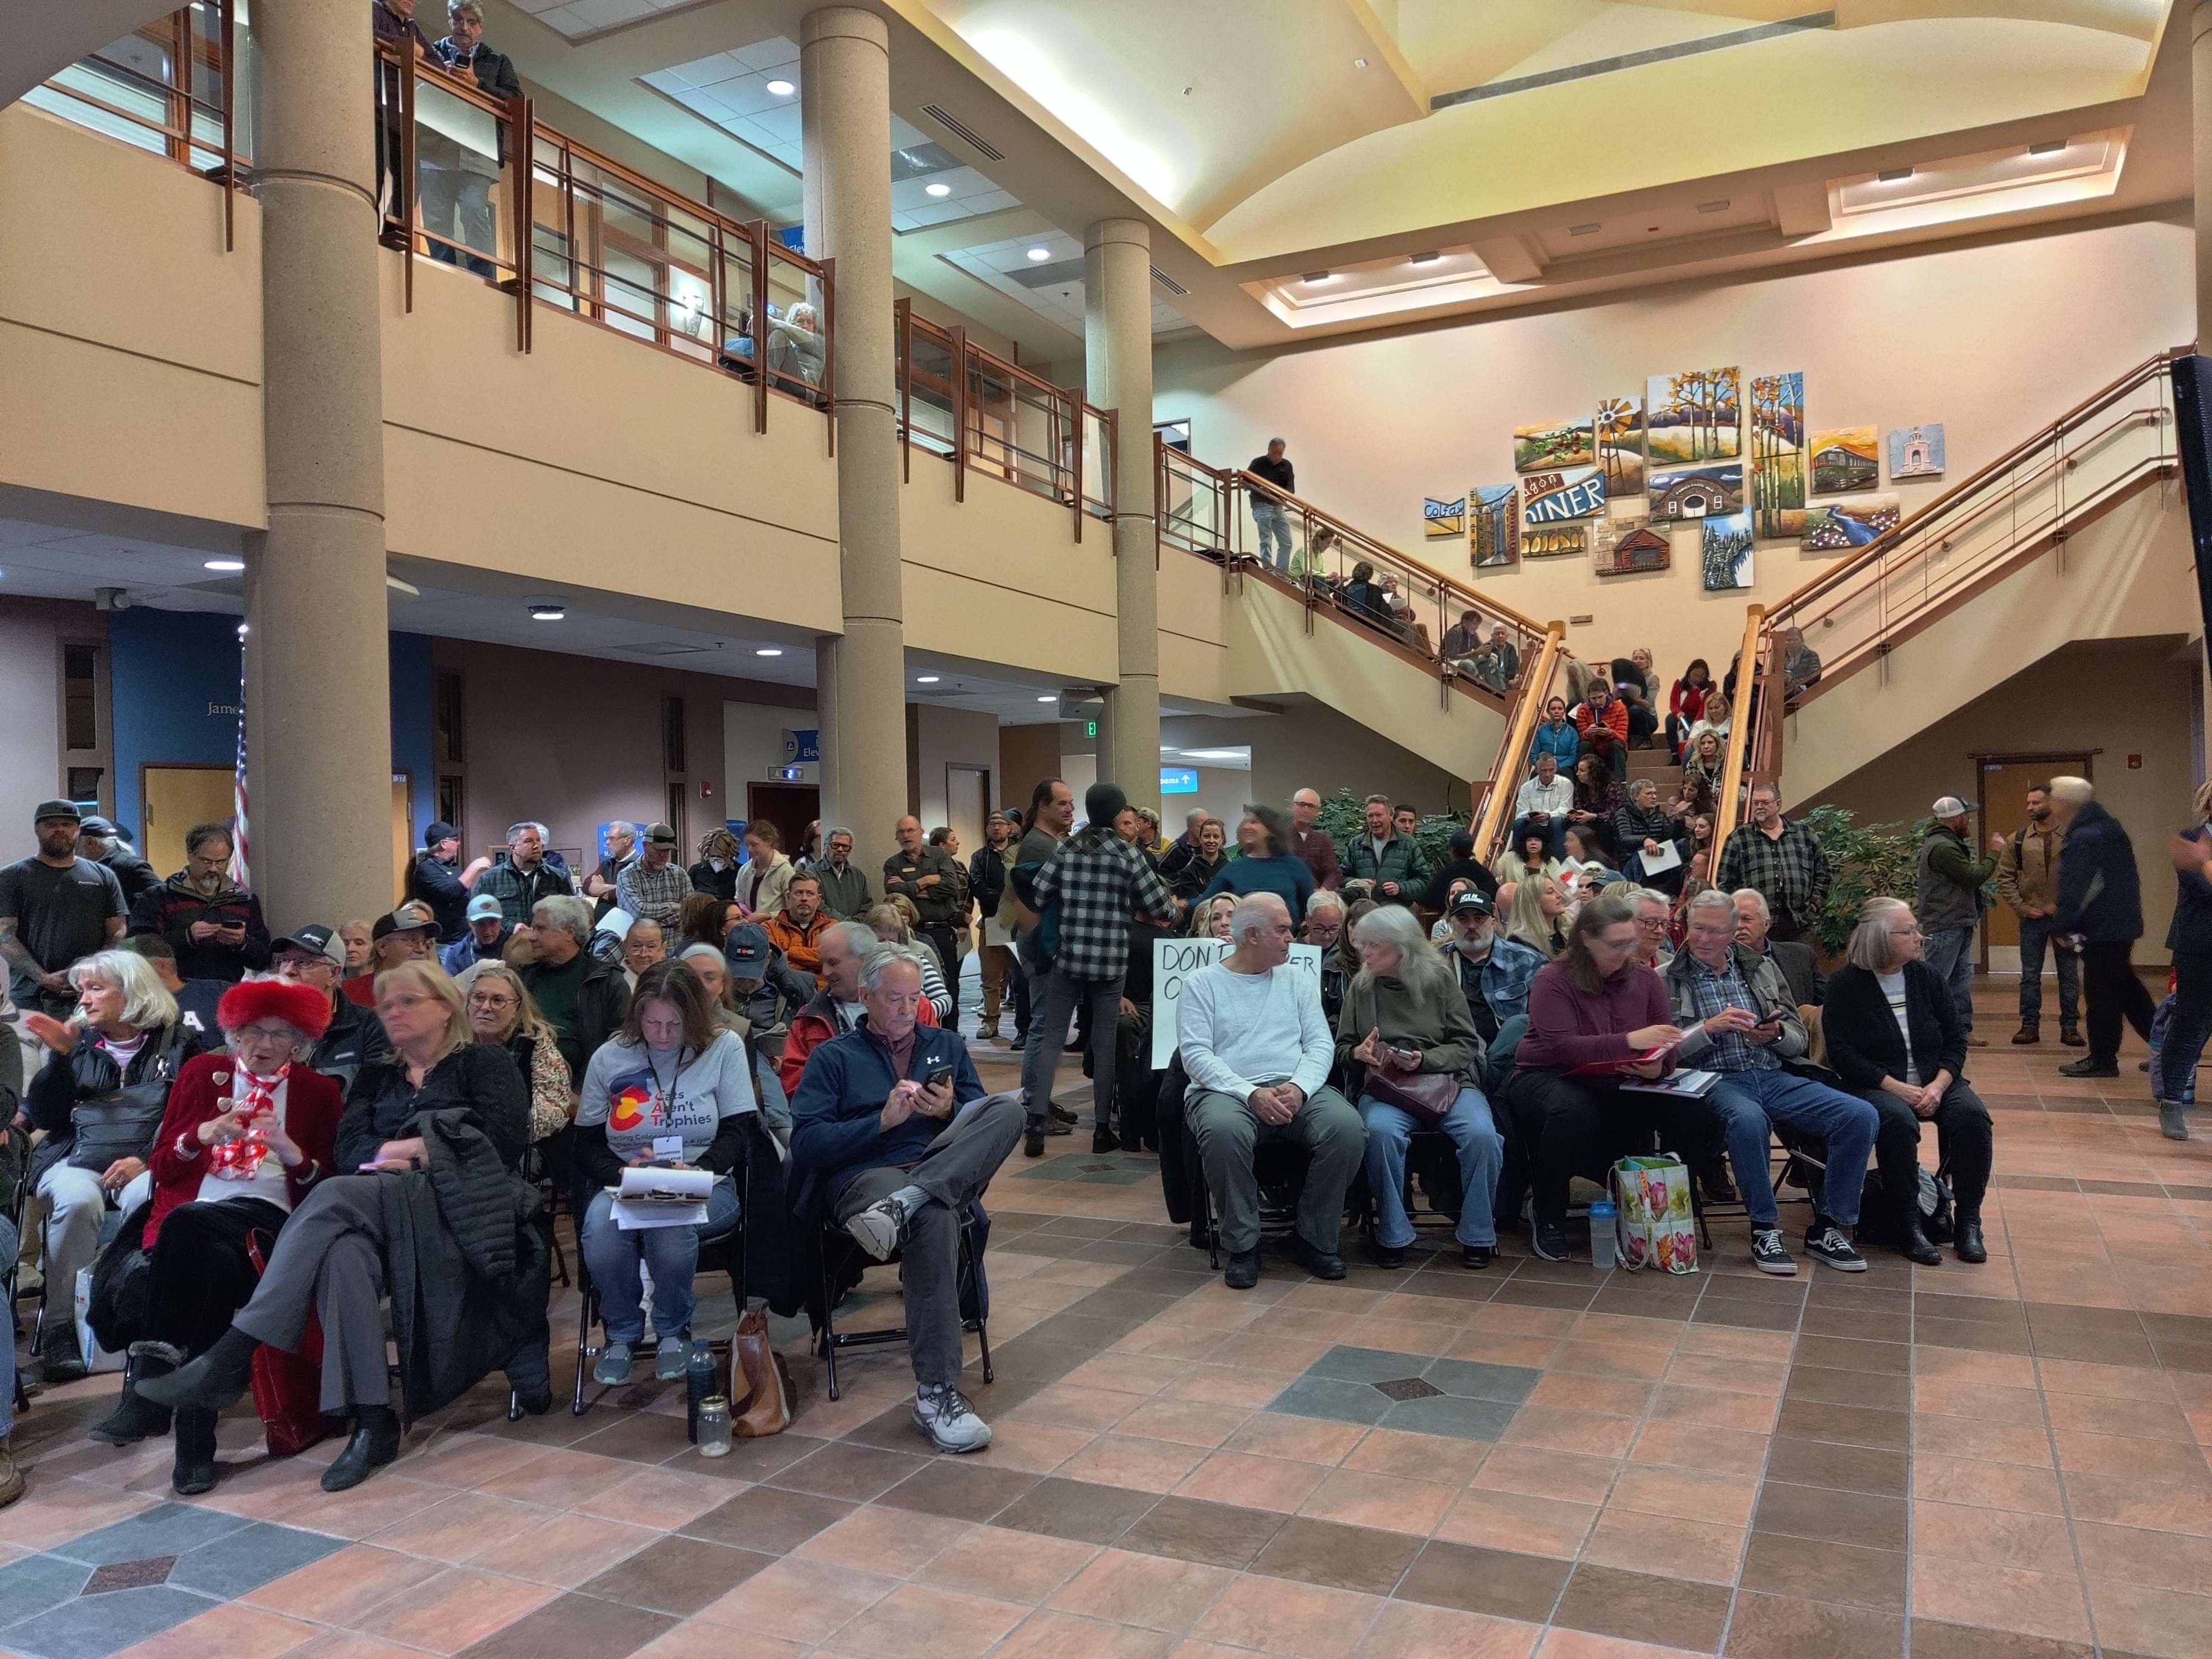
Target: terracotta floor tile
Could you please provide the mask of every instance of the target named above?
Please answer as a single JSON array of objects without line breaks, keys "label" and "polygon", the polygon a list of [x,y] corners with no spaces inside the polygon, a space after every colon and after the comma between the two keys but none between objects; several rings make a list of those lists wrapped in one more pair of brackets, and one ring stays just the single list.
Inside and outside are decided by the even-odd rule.
[{"label": "terracotta floor tile", "polygon": [[1789,1369],[1785,1360],[1755,1358],[1740,1355],[1713,1355],[1683,1352],[1673,1355],[1662,1379],[1677,1386],[1715,1389],[1737,1392],[1779,1395],[1786,1381]]},{"label": "terracotta floor tile", "polygon": [[2021,1425],[2041,1426],[2045,1419],[2043,1396],[2037,1389],[2002,1387],[1954,1377],[1923,1376],[1915,1379],[1911,1403],[1916,1413],[1960,1416]]},{"label": "terracotta floor tile", "polygon": [[1692,1650],[1633,1641],[1565,1628],[1553,1628],[1547,1632],[1536,1659],[1681,1659]]},{"label": "terracotta floor tile", "polygon": [[1583,1559],[1597,1564],[1665,1577],[1724,1584],[1735,1583],[1744,1547],[1746,1528],[1674,1517],[1656,1525],[1650,1516],[1610,1507],[1601,1513],[1583,1551]]},{"label": "terracotta floor tile", "polygon": [[2064,1576],[2076,1571],[2074,1545],[2063,1520],[2057,1516],[1996,1508],[1919,1501],[1912,1506],[1911,1534],[1914,1553]]},{"label": "terracotta floor tile", "polygon": [[2070,1515],[2075,1520],[2183,1532],[2212,1537],[2212,1496],[2200,1488],[2110,1476],[2068,1473],[2063,1481]]},{"label": "terracotta floor tile", "polygon": [[471,1565],[480,1569],[570,1589],[644,1547],[661,1534],[657,1530],[575,1513],[550,1514],[532,1528],[490,1545],[467,1559]]},{"label": "terracotta floor tile", "polygon": [[2059,1359],[2042,1359],[2037,1364],[2042,1389],[2054,1395],[2077,1395],[2132,1400],[2166,1401],[2173,1397],[2170,1381],[2164,1373],[2132,1367]]},{"label": "terracotta floor tile", "polygon": [[1341,1468],[1439,1481],[1448,1485],[1464,1486],[1471,1480],[1492,1449],[1483,1443],[1377,1426],[1370,1430],[1341,1461]]},{"label": "terracotta floor tile", "polygon": [[1637,1420],[1633,1418],[1530,1403],[1519,1409],[1502,1439],[1502,1443],[1538,1447],[1581,1455],[1617,1458],[1626,1455],[1637,1433]]},{"label": "terracotta floor tile", "polygon": [[1012,1416],[1022,1420],[1100,1432],[1114,1426],[1144,1401],[1143,1396],[1062,1382],[1046,1388],[1016,1408]]},{"label": "terracotta floor tile", "polygon": [[464,1490],[450,1493],[438,1502],[370,1535],[364,1542],[449,1564],[467,1560],[480,1551],[534,1527],[548,1517],[544,1509]]},{"label": "terracotta floor tile", "polygon": [[1641,1417],[1650,1402],[1654,1390],[1651,1383],[1614,1376],[1594,1376],[1554,1371],[1541,1378],[1528,1397],[1528,1405],[1573,1409],[1625,1417]]},{"label": "terracotta floor tile", "polygon": [[1006,1602],[927,1585],[906,1584],[880,1598],[836,1632],[833,1643],[837,1651],[858,1659],[979,1659],[1028,1615],[1030,1609]]},{"label": "terracotta floor tile", "polygon": [[984,1525],[973,1528],[929,1561],[915,1576],[919,1582],[1034,1606],[1043,1601],[1100,1554],[1097,1546]]},{"label": "terracotta floor tile", "polygon": [[1050,1472],[1095,1437],[1095,1431],[1037,1422],[1027,1422],[1011,1416],[992,1419],[993,1443],[983,1452],[968,1455],[969,1458],[985,1465],[1040,1474]]},{"label": "terracotta floor tile", "polygon": [[2051,1469],[1924,1454],[1914,1457],[1912,1467],[1913,1496],[1918,1500],[2028,1511],[2049,1516],[2065,1513],[2057,1474]]},{"label": "terracotta floor tile", "polygon": [[1061,1611],[1110,1620],[1123,1621],[1177,1635],[1194,1626],[1237,1575],[1224,1568],[1108,1548],[1048,1600],[1050,1606]]},{"label": "terracotta floor tile", "polygon": [[1222,1445],[1253,1414],[1239,1407],[1176,1400],[1154,1400],[1140,1405],[1114,1426],[1115,1433],[1172,1442],[1208,1449]]},{"label": "terracotta floor tile", "polygon": [[129,1659],[273,1659],[321,1636],[320,1626],[236,1602],[216,1606],[125,1650]]},{"label": "terracotta floor tile", "polygon": [[[629,1659],[731,1659],[732,1636],[728,1629],[695,1620],[684,1622],[637,1650]],[[801,1659],[807,1644],[751,1631],[744,1640],[744,1659]]]},{"label": "terracotta floor tile", "polygon": [[[1330,1466],[1340,1463],[1370,1431],[1360,1425],[1264,1411],[1255,1413],[1221,1443],[1226,1450]],[[1413,1437],[1434,1444],[1438,1437],[1423,1435]]]},{"label": "terracotta floor tile", "polygon": [[550,1600],[556,1592],[548,1585],[472,1568],[452,1568],[401,1592],[351,1621],[352,1627],[366,1635],[442,1655],[455,1654]]},{"label": "terracotta floor tile", "polygon": [[1073,1369],[1063,1380],[1066,1384],[1151,1396],[1189,1371],[1192,1363],[1169,1357],[1109,1351]]},{"label": "terracotta floor tile", "polygon": [[750,1577],[695,1615],[700,1620],[750,1636],[756,1631],[799,1642],[823,1642],[868,1607],[899,1586],[896,1579],[831,1564],[785,1559]]},{"label": "terracotta floor tile", "polygon": [[993,1652],[993,1659],[1072,1659],[1073,1656],[1100,1659],[1164,1659],[1176,1640],[1167,1633],[1044,1609],[1030,1615]]},{"label": "terracotta floor tile", "polygon": [[1572,1559],[1579,1552],[1599,1511],[1595,1505],[1512,1492],[1476,1489],[1461,1493],[1436,1527],[1435,1536],[1450,1541],[1516,1553]]},{"label": "terracotta floor tile", "polygon": [[343,1626],[391,1597],[428,1582],[441,1571],[437,1563],[366,1545],[353,1545],[246,1593],[240,1600],[273,1611]]},{"label": "terracotta floor tile", "polygon": [[1650,1403],[1650,1418],[1655,1422],[1680,1422],[1766,1432],[1773,1426],[1779,1407],[1778,1395],[1753,1395],[1717,1388],[1683,1386],[1669,1383],[1658,1387]]},{"label": "terracotta floor tile", "polygon": [[911,1577],[940,1553],[957,1544],[974,1529],[969,1522],[872,1505],[859,1508],[792,1550],[790,1559],[827,1563],[888,1576]]},{"label": "terracotta floor tile", "polygon": [[1644,1425],[1628,1455],[1631,1462],[1667,1463],[1683,1467],[1738,1473],[1755,1472],[1764,1467],[1771,1442],[1769,1436],[1698,1424],[1654,1422]]},{"label": "terracotta floor tile", "polygon": [[574,1505],[578,1511],[613,1520],[665,1529],[677,1528],[732,1497],[731,1483],[723,1477],[697,1474],[667,1467],[655,1467],[640,1472]]},{"label": "terracotta floor tile", "polygon": [[2089,1628],[2080,1580],[2075,1573],[2051,1574],[1916,1553],[1913,1561],[1911,1589],[1912,1616],[2078,1642],[2088,1640]]},{"label": "terracotta floor tile", "polygon": [[1431,1532],[1455,1496],[1454,1489],[1444,1485],[1355,1470],[1340,1469],[1329,1473],[1300,1507],[1301,1515],[1350,1525],[1368,1526],[1425,1535]]},{"label": "terracotta floor tile", "polygon": [[1369,1630],[1353,1651],[1353,1659],[1528,1659],[1542,1633],[1540,1626],[1413,1602],[1392,1601],[1384,1603]]},{"label": "terracotta floor tile", "polygon": [[1500,1445],[1492,1449],[1472,1480],[1475,1487],[1510,1491],[1533,1496],[1556,1498],[1594,1506],[1603,1503],[1623,1465],[1617,1458],[1556,1453],[1533,1447]]},{"label": "terracotta floor tile", "polygon": [[1912,1448],[1917,1456],[1929,1455],[2007,1462],[2034,1467],[2051,1467],[2053,1458],[2049,1434],[2041,1425],[2012,1424],[1949,1415],[1916,1413],[1913,1419]]},{"label": "terracotta floor tile", "polygon": [[[1175,1489],[1208,1454],[1205,1448],[1167,1440],[1147,1438],[1119,1431],[1097,1437],[1054,1472],[1058,1477],[1163,1493]],[[1140,1413],[1124,1421],[1122,1430],[1128,1430]]]},{"label": "terracotta floor tile", "polygon": [[578,1505],[637,1474],[640,1466],[629,1461],[555,1448],[508,1474],[471,1483],[477,1490],[516,1501],[565,1508]]},{"label": "terracotta floor tile", "polygon": [[1351,1592],[1243,1576],[1230,1585],[1203,1617],[1193,1633],[1200,1637],[1297,1659],[1345,1659],[1364,1636],[1378,1609],[1376,1598]]},{"label": "terracotta floor tile", "polygon": [[1685,1327],[1677,1348],[1677,1353],[1786,1363],[1791,1353],[1796,1339],[1790,1333],[1765,1331],[1720,1325],[1692,1323]]},{"label": "terracotta floor tile", "polygon": [[2133,1585],[2093,1580],[2089,1589],[2100,1638],[2108,1650],[2146,1656],[2150,1659],[2196,1659],[2206,1651],[2207,1631],[2212,1631],[2212,1599]]},{"label": "terracotta floor tile", "polygon": [[1243,1407],[1256,1413],[1294,1380],[1292,1374],[1265,1370],[1243,1370],[1208,1364],[1199,1365],[1163,1390],[1159,1398]]},{"label": "terracotta floor tile", "polygon": [[2195,1477],[2188,1484],[2208,1485],[2202,1455],[2194,1455],[2193,1440],[2189,1452],[2177,1455],[2177,1449],[2170,1441],[2143,1439],[2124,1436],[2054,1430],[2061,1471],[2105,1475],[2116,1478],[2172,1481],[2184,1472]]},{"label": "terracotta floor tile", "polygon": [[1759,1487],[1758,1479],[1745,1474],[1631,1462],[1624,1467],[1607,1501],[1607,1510],[1619,1510],[1740,1527],[1749,1524]]},{"label": "terracotta floor tile", "polygon": [[1294,1513],[1328,1472],[1324,1466],[1282,1459],[1261,1457],[1224,1450],[1212,1453],[1176,1489],[1177,1495],[1254,1508]]},{"label": "terracotta floor tile", "polygon": [[2082,1572],[2093,1583],[2101,1580],[2202,1596],[2212,1595],[2212,1539],[2184,1534],[2078,1522],[2074,1528],[2080,1547]]},{"label": "terracotta floor tile", "polygon": [[[450,1489],[414,1481],[389,1472],[358,1489],[332,1494],[313,1486],[296,1501],[282,1506],[276,1513],[286,1524],[357,1540],[433,1507],[450,1495]],[[312,1474],[319,1479],[319,1470],[301,1465],[294,1471],[304,1480]]]}]

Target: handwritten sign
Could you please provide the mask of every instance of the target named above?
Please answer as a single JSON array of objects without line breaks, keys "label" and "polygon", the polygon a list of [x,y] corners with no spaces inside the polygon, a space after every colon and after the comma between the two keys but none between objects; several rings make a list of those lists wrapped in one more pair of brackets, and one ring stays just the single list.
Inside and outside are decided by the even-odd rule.
[{"label": "handwritten sign", "polygon": [[[1180,994],[1183,983],[1190,975],[1223,959],[1233,948],[1227,941],[1165,938],[1154,940],[1152,1068],[1163,1071],[1173,1057],[1176,1046]],[[1312,978],[1315,995],[1318,998],[1321,950],[1302,944],[1291,946],[1290,964]]]}]

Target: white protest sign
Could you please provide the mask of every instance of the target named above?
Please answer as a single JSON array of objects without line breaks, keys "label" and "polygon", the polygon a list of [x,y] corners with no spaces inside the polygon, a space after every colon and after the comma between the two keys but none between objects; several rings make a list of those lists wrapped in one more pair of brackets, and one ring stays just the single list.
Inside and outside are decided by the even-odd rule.
[{"label": "white protest sign", "polygon": [[[1152,1052],[1152,1069],[1163,1071],[1170,1061],[1176,1048],[1178,1006],[1182,982],[1191,975],[1219,961],[1232,951],[1229,942],[1209,939],[1164,938],[1154,940]],[[1312,977],[1317,997],[1322,951],[1317,947],[1299,944],[1291,946],[1290,964]]]}]

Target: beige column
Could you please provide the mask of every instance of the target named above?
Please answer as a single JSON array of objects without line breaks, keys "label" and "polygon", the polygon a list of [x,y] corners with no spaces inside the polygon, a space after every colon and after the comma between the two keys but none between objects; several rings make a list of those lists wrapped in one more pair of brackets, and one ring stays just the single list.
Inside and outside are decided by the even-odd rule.
[{"label": "beige column", "polygon": [[392,798],[372,53],[369,8],[320,0],[258,0],[253,19],[258,60],[253,186],[262,209],[266,530],[248,550],[246,680],[252,881],[275,928],[372,915],[392,908]]},{"label": "beige column", "polygon": [[1139,220],[1114,219],[1093,223],[1085,237],[1085,391],[1093,405],[1119,410],[1119,442],[1115,470],[1114,544],[1116,559],[1119,682],[1106,692],[1098,750],[1099,776],[1120,784],[1133,805],[1159,806],[1159,691],[1157,548],[1152,442],[1152,374],[1148,224]]},{"label": "beige column", "polygon": [[2199,352],[2212,350],[2212,0],[2196,0],[2191,18],[2192,66],[2192,128],[2195,191],[2197,336]]},{"label": "beige column", "polygon": [[856,858],[872,873],[896,846],[892,827],[906,810],[905,702],[891,258],[888,31],[878,15],[854,7],[830,6],[806,14],[800,31],[805,246],[810,257],[836,258],[836,379],[842,634],[819,641],[817,660],[825,821],[847,824],[857,836]]}]

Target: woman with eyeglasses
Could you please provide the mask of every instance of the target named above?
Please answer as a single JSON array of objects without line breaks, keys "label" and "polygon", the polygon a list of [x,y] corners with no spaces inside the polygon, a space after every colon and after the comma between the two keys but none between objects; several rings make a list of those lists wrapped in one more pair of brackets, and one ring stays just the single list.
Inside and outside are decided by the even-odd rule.
[{"label": "woman with eyeglasses", "polygon": [[1923,1121],[1936,1124],[1942,1164],[1948,1169],[1954,1201],[1954,1255],[1962,1262],[1978,1264],[1987,1260],[1980,1212],[1993,1164],[1993,1125],[1988,1109],[1964,1079],[1967,1036],[1948,988],[1923,958],[1923,937],[1912,909],[1899,899],[1879,896],[1863,905],[1849,946],[1849,963],[1829,979],[1820,1019],[1830,1066],[1879,1113],[1875,1159],[1884,1203],[1889,1206],[1892,1234],[1908,1259],[1933,1267],[1942,1258],[1921,1226],[1918,1143]]},{"label": "woman with eyeglasses", "polygon": [[204,1355],[141,1390],[161,1406],[220,1411],[246,1392],[258,1345],[299,1352],[312,1311],[322,1325],[321,1410],[355,1419],[349,1443],[320,1478],[326,1492],[349,1490],[398,1456],[401,1419],[392,1405],[383,1302],[389,1296],[406,1411],[410,1420],[452,1401],[492,1370],[504,1370],[525,1410],[542,1413],[551,1403],[546,1311],[550,1256],[535,1188],[515,1179],[529,1142],[529,1113],[524,1079],[503,1047],[477,1042],[462,993],[435,963],[417,958],[376,975],[375,1010],[393,1048],[386,1061],[363,1066],[354,1081],[336,1134],[336,1175],[317,1182],[287,1223],[252,1297]]},{"label": "woman with eyeglasses", "polygon": [[557,1035],[514,970],[502,964],[487,964],[474,975],[465,996],[473,1041],[504,1048],[527,1082],[530,1092],[530,1138],[534,1144],[556,1134],[568,1125],[574,1116],[575,1093],[567,1062],[559,1052]]}]

